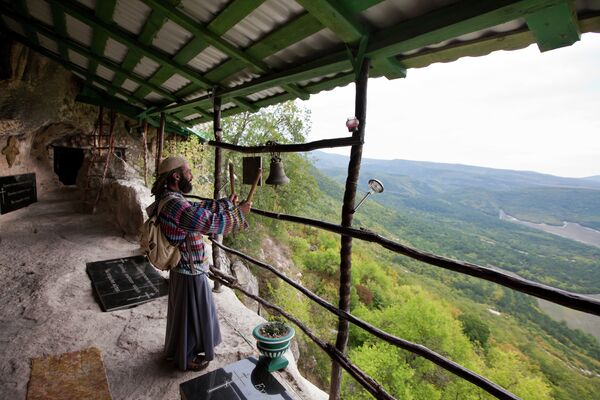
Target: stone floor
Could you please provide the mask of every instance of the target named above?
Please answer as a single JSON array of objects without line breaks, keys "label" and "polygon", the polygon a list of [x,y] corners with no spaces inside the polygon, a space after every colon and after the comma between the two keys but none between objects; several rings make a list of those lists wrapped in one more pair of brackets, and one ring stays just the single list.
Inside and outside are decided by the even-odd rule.
[{"label": "stone floor", "polygon": [[[64,188],[47,195],[28,207],[0,216],[0,347],[0,392],[5,399],[25,399],[31,372],[31,360],[38,357],[57,355],[93,347],[100,349],[113,399],[179,399],[179,383],[199,376],[199,372],[182,372],[175,370],[163,360],[162,351],[166,321],[166,296],[133,308],[110,312],[102,312],[92,293],[91,283],[85,271],[86,262],[138,255],[138,246],[135,240],[122,237],[103,214],[89,215],[78,213],[78,191],[73,188]],[[258,356],[251,333],[253,327],[264,320],[242,305],[231,290],[226,289],[215,295],[224,342],[216,349],[216,359],[208,366],[210,371],[249,356]],[[300,376],[290,352],[286,356],[292,360],[287,369],[275,375],[298,399],[326,399],[326,395]]]}]

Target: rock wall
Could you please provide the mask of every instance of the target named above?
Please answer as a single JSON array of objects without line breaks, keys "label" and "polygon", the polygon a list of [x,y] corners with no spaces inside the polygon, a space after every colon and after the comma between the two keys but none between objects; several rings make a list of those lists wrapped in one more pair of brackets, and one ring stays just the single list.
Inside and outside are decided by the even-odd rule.
[{"label": "rock wall", "polygon": [[[88,174],[102,174],[104,164],[91,162],[92,133],[98,121],[99,107],[77,102],[75,97],[81,89],[82,81],[58,64],[15,42],[2,38],[3,43],[0,47],[0,59],[4,61],[0,67],[0,176],[36,173],[38,199],[42,199],[49,193],[63,186],[55,172],[54,148],[82,149],[85,157],[75,184],[81,189],[79,195],[84,197],[86,188],[97,186],[99,181],[93,181],[88,186]],[[141,209],[145,202],[143,184],[139,179],[142,166],[143,142],[139,133],[128,128],[134,122],[117,114],[115,122],[115,145],[119,150],[119,157],[112,157],[109,162],[109,174],[98,206],[98,211],[107,211],[114,215],[114,222],[126,234],[136,234],[145,216]],[[107,109],[104,113],[104,133],[108,132],[109,114]],[[95,192],[88,197],[95,198]]]}]

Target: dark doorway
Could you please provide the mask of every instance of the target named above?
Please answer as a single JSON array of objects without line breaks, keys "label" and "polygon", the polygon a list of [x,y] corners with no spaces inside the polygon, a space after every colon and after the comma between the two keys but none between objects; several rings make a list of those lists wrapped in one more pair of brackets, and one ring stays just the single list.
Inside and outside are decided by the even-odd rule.
[{"label": "dark doorway", "polygon": [[76,179],[80,168],[81,168],[84,158],[84,153],[83,149],[78,148],[58,147],[54,147],[54,172],[58,175],[60,182],[66,185],[72,185],[76,184]]}]

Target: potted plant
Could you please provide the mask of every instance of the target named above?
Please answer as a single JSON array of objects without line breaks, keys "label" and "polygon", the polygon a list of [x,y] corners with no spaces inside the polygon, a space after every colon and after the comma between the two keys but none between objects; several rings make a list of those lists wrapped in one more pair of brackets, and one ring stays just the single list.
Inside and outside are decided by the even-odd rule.
[{"label": "potted plant", "polygon": [[270,321],[262,323],[255,327],[252,334],[257,341],[257,347],[262,356],[271,359],[268,368],[269,372],[273,372],[285,368],[288,364],[288,360],[283,355],[290,345],[292,339],[295,335],[294,328],[281,321]]}]

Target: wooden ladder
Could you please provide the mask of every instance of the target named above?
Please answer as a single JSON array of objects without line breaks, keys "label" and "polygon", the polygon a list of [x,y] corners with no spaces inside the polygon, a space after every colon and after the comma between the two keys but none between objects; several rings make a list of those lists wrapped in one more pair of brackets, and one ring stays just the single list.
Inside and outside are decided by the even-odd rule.
[{"label": "wooden ladder", "polygon": [[110,159],[114,151],[114,128],[116,117],[114,110],[110,110],[110,115],[109,130],[108,134],[104,134],[103,107],[100,106],[98,120],[94,129],[91,134],[90,158],[87,171],[86,184],[83,197],[84,209],[85,212],[95,213],[98,205],[107,176]]}]

